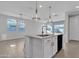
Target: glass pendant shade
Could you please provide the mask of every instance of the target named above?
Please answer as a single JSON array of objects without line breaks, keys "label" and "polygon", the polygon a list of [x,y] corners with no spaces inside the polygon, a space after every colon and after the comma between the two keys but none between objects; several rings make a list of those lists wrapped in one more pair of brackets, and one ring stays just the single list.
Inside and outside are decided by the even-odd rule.
[{"label": "glass pendant shade", "polygon": [[31,19],[38,21],[36,20],[40,20],[40,19],[36,13],[36,16]]},{"label": "glass pendant shade", "polygon": [[36,21],[41,20],[40,17],[39,18],[37,12],[38,14],[37,4],[37,0],[36,2],[36,6],[35,15],[36,13],[35,17],[31,18]]}]

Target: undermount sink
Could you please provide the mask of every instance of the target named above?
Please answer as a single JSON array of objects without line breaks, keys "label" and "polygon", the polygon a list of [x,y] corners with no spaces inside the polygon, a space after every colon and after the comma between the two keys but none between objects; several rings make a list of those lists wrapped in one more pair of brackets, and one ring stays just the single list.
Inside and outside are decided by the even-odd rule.
[{"label": "undermount sink", "polygon": [[43,36],[41,37],[50,36],[47,34],[42,34],[44,35],[40,34],[42,35],[36,35],[39,36]]}]

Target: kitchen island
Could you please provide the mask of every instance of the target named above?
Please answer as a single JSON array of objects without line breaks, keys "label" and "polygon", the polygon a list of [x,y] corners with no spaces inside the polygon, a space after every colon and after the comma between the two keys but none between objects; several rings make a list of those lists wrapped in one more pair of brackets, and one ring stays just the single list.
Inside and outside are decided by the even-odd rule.
[{"label": "kitchen island", "polygon": [[[0,51],[2,51],[4,52],[0,53],[0,57],[9,57],[7,58],[12,57],[18,57],[33,58],[48,58],[55,57],[56,53],[58,53],[62,48],[62,34],[58,33],[53,34],[55,35],[51,34],[46,35],[48,34],[41,36],[43,35],[38,34],[38,35],[29,34],[31,35],[26,35],[22,37],[22,36],[19,38],[12,39],[8,39],[0,41],[0,47],[3,48],[3,49],[0,49]],[[8,51],[7,49],[8,47]],[[2,50],[4,49],[4,51]],[[1,45],[2,44],[4,45]],[[4,54],[6,55],[3,55]]]},{"label": "kitchen island", "polygon": [[45,36],[33,35],[26,35],[26,39],[25,43],[26,41],[24,52],[25,57],[32,58],[50,58],[54,56],[57,52],[57,36],[62,34],[57,33],[59,34],[55,33],[54,35],[52,34],[47,35],[49,36]]}]

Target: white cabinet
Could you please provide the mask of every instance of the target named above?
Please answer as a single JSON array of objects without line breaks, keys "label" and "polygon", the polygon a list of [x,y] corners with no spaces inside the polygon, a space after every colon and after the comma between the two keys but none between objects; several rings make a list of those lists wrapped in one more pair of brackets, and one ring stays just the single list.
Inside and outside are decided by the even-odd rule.
[{"label": "white cabinet", "polygon": [[54,42],[53,49],[53,57],[57,52],[57,36],[54,36],[53,39],[53,44]]},{"label": "white cabinet", "polygon": [[32,45],[33,51],[32,49],[33,53],[32,57],[35,58],[39,58],[43,57],[43,43],[42,39],[38,39],[34,38],[32,40],[33,44]]},{"label": "white cabinet", "polygon": [[49,58],[47,57],[52,57],[53,55],[53,39],[51,37],[49,38],[44,39],[44,57]]},{"label": "white cabinet", "polygon": [[53,37],[48,38],[44,40],[44,57],[48,58],[49,57],[53,57],[57,52],[57,36],[53,36]]},{"label": "white cabinet", "polygon": [[[26,44],[29,45],[28,50],[29,50],[29,56],[28,57],[30,57],[30,58],[50,58],[53,57],[57,51],[57,36],[51,36],[46,38],[35,38],[35,37],[29,37],[29,44]],[[25,50],[26,50],[26,49]],[[26,53],[27,54],[27,53]],[[27,57],[27,56],[26,57]]]},{"label": "white cabinet", "polygon": [[[30,58],[42,58],[43,56],[43,40],[41,39],[36,38],[32,37],[28,37],[30,38],[25,40],[29,42],[26,42],[25,46],[26,45],[24,49],[25,55],[26,53],[25,57]],[[28,46],[28,47],[27,48],[27,46]]]},{"label": "white cabinet", "polygon": [[57,52],[57,36],[53,36],[53,37],[48,38],[45,40],[44,41],[44,57],[53,57]]}]

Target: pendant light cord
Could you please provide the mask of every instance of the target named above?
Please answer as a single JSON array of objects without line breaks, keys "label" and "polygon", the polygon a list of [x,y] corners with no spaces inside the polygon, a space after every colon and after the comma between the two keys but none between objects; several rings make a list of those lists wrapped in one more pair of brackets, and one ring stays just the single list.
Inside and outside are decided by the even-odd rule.
[{"label": "pendant light cord", "polygon": [[34,2],[36,3],[35,12],[35,17],[31,18],[34,19],[37,21],[38,20],[40,20],[40,19],[37,14],[38,13],[38,9],[37,0]]},{"label": "pendant light cord", "polygon": [[38,10],[37,9],[37,0],[36,2],[36,11],[35,11],[37,15]]},{"label": "pendant light cord", "polygon": [[22,13],[18,14],[20,15],[20,19],[22,20],[23,14]]},{"label": "pendant light cord", "polygon": [[49,19],[51,19],[51,6],[49,6]]}]

